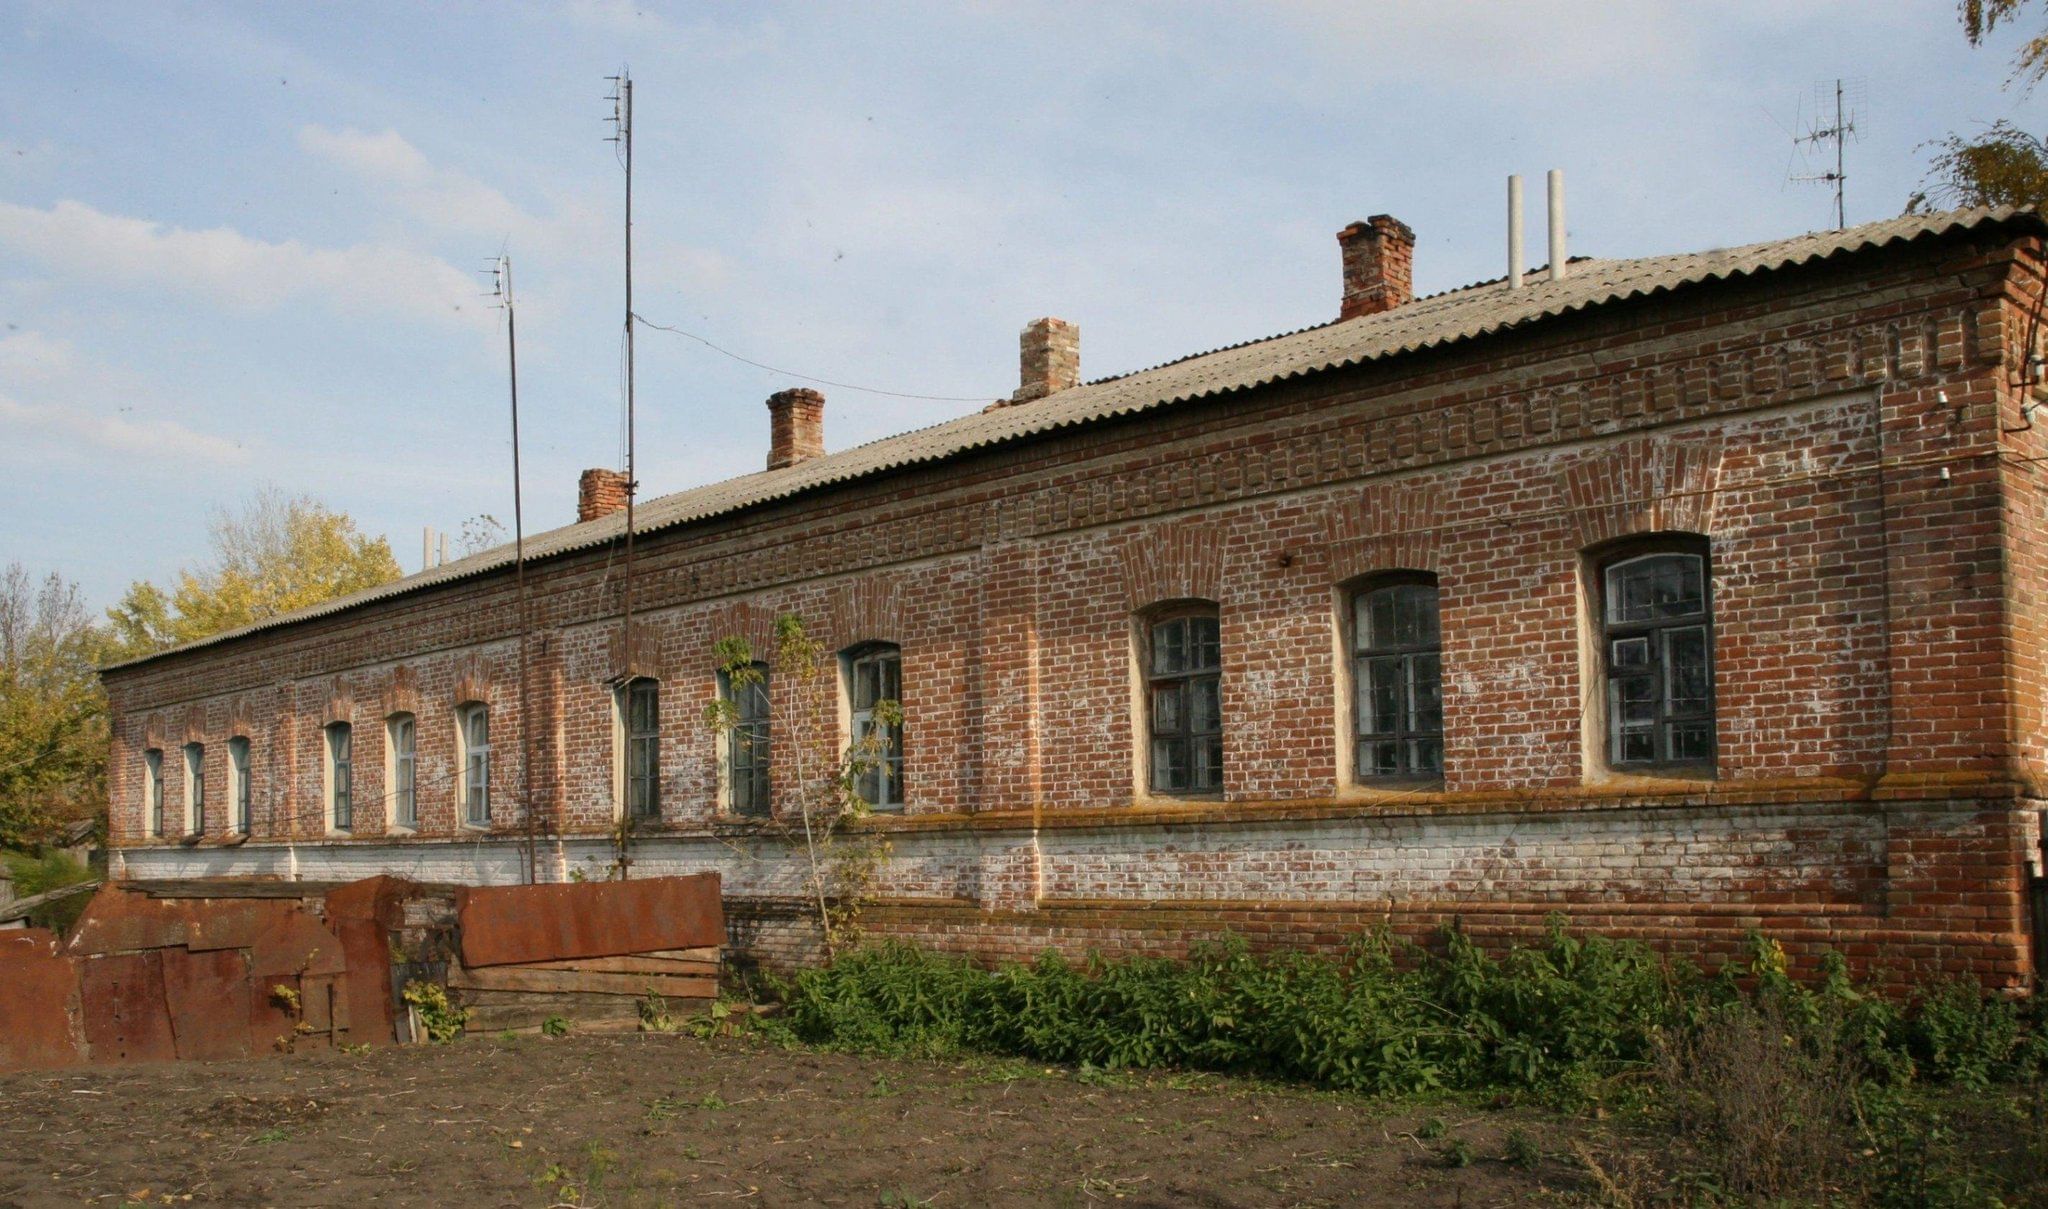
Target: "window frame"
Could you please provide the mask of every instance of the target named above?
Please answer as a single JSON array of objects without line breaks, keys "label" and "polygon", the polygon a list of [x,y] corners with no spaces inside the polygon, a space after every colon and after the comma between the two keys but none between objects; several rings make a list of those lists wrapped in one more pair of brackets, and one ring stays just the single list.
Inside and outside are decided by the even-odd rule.
[{"label": "window frame", "polygon": [[143,754],[145,767],[144,790],[144,821],[149,835],[155,838],[165,838],[164,798],[165,794],[162,772],[162,749],[153,747],[145,750]]},{"label": "window frame", "polygon": [[[751,663],[751,670],[760,679],[745,686],[748,700],[737,698],[730,673],[722,670],[717,674],[720,697],[731,707],[731,720],[723,750],[722,787],[726,811],[736,816],[750,818],[773,818],[772,729],[771,665],[758,660]],[[749,713],[748,705],[757,700],[760,706],[758,717]],[[747,790],[742,793],[742,776]]]},{"label": "window frame", "polygon": [[[850,647],[841,656],[844,701],[848,720],[847,752],[863,741],[874,724],[873,711],[881,701],[891,700],[902,710],[902,652],[899,644],[877,641]],[[899,812],[905,810],[907,797],[903,751],[904,721],[891,724],[876,765],[856,777],[856,790],[875,812]],[[861,704],[862,669],[871,665],[877,668],[874,700]],[[892,698],[886,690],[893,681],[895,694]],[[869,784],[876,790],[872,795],[866,791]]]},{"label": "window frame", "polygon": [[[1594,552],[1588,559],[1591,609],[1595,642],[1593,683],[1598,703],[1588,722],[1598,726],[1599,767],[1608,774],[1712,779],[1718,767],[1718,696],[1716,684],[1713,560],[1710,540],[1701,535],[1666,534],[1622,541]],[[1628,565],[1669,558],[1692,559],[1698,566],[1701,605],[1696,612],[1662,618],[1615,620],[1612,589],[1614,573]],[[1619,680],[1654,678],[1654,712],[1649,726],[1657,754],[1651,759],[1623,760],[1618,750],[1624,723],[1620,713]],[[1704,708],[1679,712],[1671,706],[1670,636],[1698,629],[1705,667]],[[1669,729],[1675,724],[1700,723],[1707,725],[1707,753],[1704,757],[1672,758]],[[1632,666],[1646,670],[1617,674],[1616,643],[1643,640],[1646,661]]]},{"label": "window frame", "polygon": [[237,735],[228,739],[229,768],[230,780],[229,829],[232,834],[249,835],[252,829],[252,795],[253,782],[250,741],[246,736]]},{"label": "window frame", "polygon": [[205,807],[206,787],[205,764],[205,745],[200,742],[187,742],[183,747],[185,802],[185,826],[184,833],[187,837],[201,835],[205,833]]},{"label": "window frame", "polygon": [[[1348,741],[1352,783],[1369,788],[1442,784],[1444,777],[1442,588],[1437,574],[1416,570],[1399,570],[1374,574],[1350,583],[1342,595],[1345,609],[1345,660],[1350,691]],[[1367,647],[1361,611],[1373,597],[1407,588],[1428,588],[1431,592],[1429,641],[1403,643],[1397,640]],[[1391,659],[1399,660],[1402,700],[1396,708],[1401,723],[1391,731],[1367,732],[1369,663]],[[1436,729],[1413,726],[1416,705],[1414,660],[1426,657],[1435,660],[1434,686]],[[1400,754],[1401,769],[1385,773],[1371,771],[1361,752],[1372,743],[1395,743]],[[1417,769],[1409,760],[1411,744],[1432,742],[1436,745],[1436,767]]]},{"label": "window frame", "polygon": [[[491,752],[489,707],[487,703],[473,701],[464,703],[456,708],[458,759],[458,815],[462,826],[487,831],[491,825]],[[475,721],[482,722],[482,742],[478,742],[472,734]],[[482,808],[480,816],[472,807],[479,802]]]},{"label": "window frame", "polygon": [[326,754],[327,822],[330,833],[349,834],[354,832],[353,822],[354,790],[353,725],[347,721],[336,721],[323,728]]},{"label": "window frame", "polygon": [[[656,821],[661,818],[661,765],[660,682],[652,677],[637,676],[619,685],[614,693],[616,770],[619,788],[619,816],[641,822]],[[640,727],[634,711],[637,696],[643,693],[652,695],[652,727]],[[646,801],[636,802],[636,788],[645,787]],[[648,766],[644,769],[637,769],[637,762],[644,756]]]},{"label": "window frame", "polygon": [[418,798],[418,718],[413,712],[402,711],[389,715],[385,720],[386,758],[390,826],[395,830],[413,831],[419,827]]},{"label": "window frame", "polygon": [[[1157,606],[1141,615],[1137,629],[1142,730],[1139,749],[1142,755],[1144,791],[1151,796],[1204,799],[1221,797],[1227,789],[1228,757],[1224,742],[1220,608],[1209,601],[1183,601]],[[1178,670],[1162,669],[1158,634],[1163,628],[1198,621],[1214,627],[1214,664],[1195,665],[1201,638],[1185,628],[1182,642],[1186,665]],[[1162,770],[1159,744],[1177,741],[1185,746],[1187,785],[1175,788]],[[1196,704],[1203,684],[1214,682],[1214,730],[1197,729]],[[1198,783],[1195,743],[1213,744],[1213,784]],[[1176,725],[1163,731],[1159,716],[1162,690],[1171,688],[1175,695]]]}]

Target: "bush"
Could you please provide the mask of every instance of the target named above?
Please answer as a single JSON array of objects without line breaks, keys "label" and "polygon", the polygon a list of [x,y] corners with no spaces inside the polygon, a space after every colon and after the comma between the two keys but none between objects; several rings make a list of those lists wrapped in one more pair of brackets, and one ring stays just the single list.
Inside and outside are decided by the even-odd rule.
[{"label": "bush", "polygon": [[4,861],[13,878],[16,896],[25,898],[89,880],[94,876],[91,870],[64,852],[53,850],[39,857],[17,852],[0,852],[0,861]]}]

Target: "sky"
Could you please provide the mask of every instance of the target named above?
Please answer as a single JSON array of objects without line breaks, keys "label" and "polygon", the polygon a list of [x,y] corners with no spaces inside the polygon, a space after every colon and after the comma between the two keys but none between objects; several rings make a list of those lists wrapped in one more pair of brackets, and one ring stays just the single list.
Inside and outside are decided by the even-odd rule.
[{"label": "sky", "polygon": [[469,517],[513,519],[505,331],[482,271],[503,252],[515,268],[526,527],[534,532],[572,521],[580,470],[622,464],[622,181],[605,78],[628,68],[635,85],[635,310],[781,373],[731,360],[684,336],[643,327],[637,339],[637,452],[643,498],[761,469],[768,442],[765,396],[814,377],[895,394],[826,386],[826,446],[834,451],[967,413],[1016,387],[1018,329],[1053,314],[1080,325],[1085,379],[1334,319],[1339,296],[1338,228],[1384,211],[1416,229],[1416,290],[1436,293],[1503,272],[1505,175],[1528,178],[1531,260],[1542,260],[1542,173],[1565,171],[1572,255],[1637,256],[1739,244],[1832,226],[1832,196],[1792,143],[1842,76],[1857,104],[1846,196],[1851,223],[1895,216],[1925,177],[1928,141],[2005,118],[2039,131],[2044,95],[2006,84],[2012,52],[2048,11],[1972,50],[1948,0],[1576,0],[1203,3],[708,4],[615,2],[230,4],[0,1],[0,561],[72,578],[96,605],[207,559],[209,518],[269,483],[345,511],[417,571],[423,526],[458,534]]}]

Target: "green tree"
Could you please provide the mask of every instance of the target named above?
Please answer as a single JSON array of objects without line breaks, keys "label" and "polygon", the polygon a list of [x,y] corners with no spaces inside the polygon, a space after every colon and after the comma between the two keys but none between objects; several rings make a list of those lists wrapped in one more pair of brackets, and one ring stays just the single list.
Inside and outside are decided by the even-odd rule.
[{"label": "green tree", "polygon": [[385,538],[362,535],[351,518],[307,497],[291,497],[273,487],[260,489],[239,511],[217,510],[211,524],[212,562],[201,569],[180,572],[175,587],[168,592],[149,581],[137,581],[108,613],[117,658],[135,658],[263,620],[396,579],[402,572]]},{"label": "green tree", "polygon": [[[1908,201],[1907,212],[1918,212],[1934,206],[2034,206],[2048,208],[2048,146],[2038,137],[2002,119],[1972,139],[1955,133],[1925,145],[1934,150],[1925,187]],[[2033,0],[1961,0],[1959,11],[1966,38],[1972,46],[1980,46],[2000,24],[2016,23]],[[2029,39],[2016,55],[2013,78],[2029,89],[2048,74],[2048,30]]]},{"label": "green tree", "polygon": [[93,624],[77,587],[54,572],[39,581],[17,562],[0,573],[0,846],[24,846],[54,825],[94,815],[103,803],[107,732],[106,705],[94,669],[107,650],[107,636]]}]

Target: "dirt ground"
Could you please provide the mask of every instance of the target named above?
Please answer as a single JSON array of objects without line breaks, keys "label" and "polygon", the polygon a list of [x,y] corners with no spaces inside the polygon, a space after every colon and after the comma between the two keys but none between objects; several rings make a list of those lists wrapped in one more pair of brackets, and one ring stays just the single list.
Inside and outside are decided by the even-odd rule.
[{"label": "dirt ground", "polygon": [[1583,1184],[1566,1150],[1580,1124],[1530,1110],[1447,1104],[1414,1108],[1197,1075],[1129,1078],[1003,1061],[945,1062],[878,1060],[770,1048],[745,1041],[633,1035],[469,1039],[450,1046],[0,1075],[0,1205],[153,1204],[306,1205],[802,1205],[1453,1206],[1580,1202]]}]

